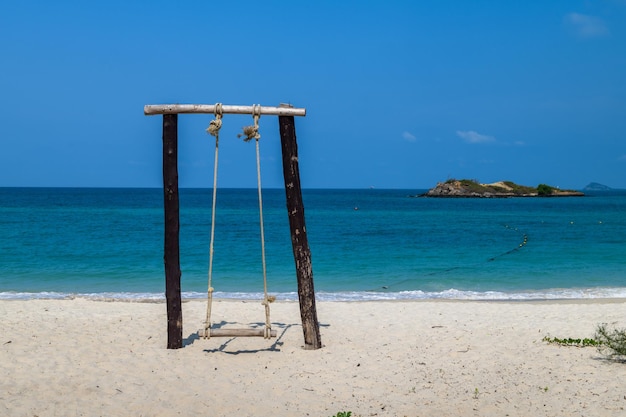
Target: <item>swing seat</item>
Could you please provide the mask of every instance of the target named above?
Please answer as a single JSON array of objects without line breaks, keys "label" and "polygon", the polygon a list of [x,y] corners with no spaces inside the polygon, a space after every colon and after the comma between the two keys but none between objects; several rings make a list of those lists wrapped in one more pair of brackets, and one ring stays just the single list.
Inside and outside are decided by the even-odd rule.
[{"label": "swing seat", "polygon": [[[208,337],[265,337],[265,328],[218,328],[216,329],[209,329],[210,335],[209,333]],[[206,329],[201,329],[197,331],[198,337],[203,338],[207,337]],[[270,337],[273,338],[277,337],[277,330],[270,330]]]}]

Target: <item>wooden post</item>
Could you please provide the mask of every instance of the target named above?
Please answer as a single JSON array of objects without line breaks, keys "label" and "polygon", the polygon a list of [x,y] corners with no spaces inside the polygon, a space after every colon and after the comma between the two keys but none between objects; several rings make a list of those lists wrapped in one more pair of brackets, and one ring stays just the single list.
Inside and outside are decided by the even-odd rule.
[{"label": "wooden post", "polygon": [[163,114],[163,175],[164,197],[164,219],[165,223],[164,246],[165,284],[165,292],[167,307],[168,335],[167,349],[175,349],[182,348],[182,315],[181,286],[180,282],[181,276],[179,250],[179,198],[177,160],[177,126],[178,114]]},{"label": "wooden post", "polygon": [[307,237],[300,180],[294,116],[279,116],[279,125],[282,149],[283,169],[288,213],[293,251],[297,275],[299,303],[305,343],[305,349],[318,349],[322,347],[317,314],[313,278],[311,255]]}]

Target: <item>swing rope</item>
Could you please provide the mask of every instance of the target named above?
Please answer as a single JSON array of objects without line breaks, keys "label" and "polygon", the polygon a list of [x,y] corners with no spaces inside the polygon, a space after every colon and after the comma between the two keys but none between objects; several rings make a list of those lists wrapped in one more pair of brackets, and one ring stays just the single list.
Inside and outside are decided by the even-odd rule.
[{"label": "swing rope", "polygon": [[268,295],[267,286],[266,263],[264,230],[261,177],[259,140],[261,136],[259,132],[259,126],[258,122],[261,114],[261,106],[255,104],[253,107],[253,116],[254,124],[252,125],[243,127],[243,133],[237,136],[242,137],[246,143],[255,138],[256,147],[257,181],[260,222],[260,228],[262,259],[264,298],[262,304],[265,308],[265,315],[266,317],[264,333],[264,338],[269,339],[271,335],[270,305],[276,298]]},{"label": "swing rope", "polygon": [[268,296],[267,283],[266,265],[265,246],[264,227],[263,213],[262,194],[261,177],[259,140],[261,136],[258,131],[258,123],[261,113],[261,105],[253,105],[253,113],[254,125],[252,129],[249,129],[250,134],[247,134],[247,142],[254,137],[256,144],[257,181],[259,207],[262,260],[264,299],[262,303],[264,306],[266,319],[265,323],[264,336],[265,340],[271,338],[270,304],[276,298]]},{"label": "swing rope", "polygon": [[207,310],[206,315],[204,337],[208,339],[210,336],[211,318],[212,298],[214,290],[212,286],[212,275],[214,252],[214,240],[215,224],[216,202],[217,184],[218,162],[219,138],[219,131],[222,125],[222,103],[217,103],[214,111],[215,119],[210,122],[209,126],[205,131],[215,137],[215,151],[214,162],[213,185],[212,206],[211,229],[210,239],[209,258],[208,283],[207,298]]},{"label": "swing rope", "polygon": [[[244,136],[244,141],[249,141],[255,138],[256,146],[257,178],[260,224],[264,298],[261,304],[265,307],[265,327],[263,335],[265,339],[271,339],[270,303],[275,302],[275,296],[268,296],[267,283],[265,245],[261,179],[259,142],[260,136],[258,123],[261,113],[261,105],[253,105],[253,115],[254,125],[243,127],[243,134],[239,134],[238,137]],[[209,127],[205,130],[216,138],[213,183],[212,216],[211,227],[208,281],[207,308],[204,332],[204,338],[210,338],[211,318],[212,296],[214,290],[212,286],[212,275],[214,251],[214,240],[215,222],[216,202],[219,132],[222,125],[222,103],[217,103],[215,107],[215,119],[211,121]]]}]

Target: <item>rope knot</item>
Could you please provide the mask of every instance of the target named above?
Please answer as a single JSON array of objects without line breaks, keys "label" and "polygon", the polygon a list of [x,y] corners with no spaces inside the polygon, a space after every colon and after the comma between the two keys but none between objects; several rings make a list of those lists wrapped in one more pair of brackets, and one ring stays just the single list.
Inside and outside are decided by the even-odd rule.
[{"label": "rope knot", "polygon": [[[275,296],[267,294],[266,285],[264,281],[265,287],[265,294],[264,299],[261,304],[264,305],[265,309],[266,319],[265,323],[264,336],[265,339],[271,339],[271,332],[270,309],[270,303],[274,302],[276,298]],[[265,282],[265,276],[264,279]]]},{"label": "rope knot", "polygon": [[223,112],[222,107],[222,103],[216,103],[214,113],[215,115],[215,119],[210,121],[210,123],[206,131],[214,137],[218,137],[220,128],[222,127],[222,118]]},{"label": "rope knot", "polygon": [[258,123],[261,113],[261,106],[254,104],[253,107],[253,115],[254,125],[247,126],[243,127],[243,133],[238,134],[238,138],[243,137],[244,142],[247,142],[253,139],[257,140],[261,138],[259,131],[259,127]]}]

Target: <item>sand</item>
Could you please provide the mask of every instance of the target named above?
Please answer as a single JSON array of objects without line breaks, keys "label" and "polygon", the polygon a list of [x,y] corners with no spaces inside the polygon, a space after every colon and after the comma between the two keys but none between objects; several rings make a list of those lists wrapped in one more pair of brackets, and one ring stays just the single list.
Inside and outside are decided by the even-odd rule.
[{"label": "sand", "polygon": [[[279,338],[270,341],[259,338],[197,340],[192,334],[203,324],[205,302],[191,301],[183,304],[185,348],[167,351],[165,303],[109,302],[76,299],[58,300],[0,301],[0,416],[333,416],[342,410],[358,416],[626,416],[626,364],[606,360],[596,349],[560,346],[541,341],[545,336],[563,338],[592,337],[597,324],[604,322],[626,328],[626,299],[567,302],[475,302],[435,301],[390,302],[318,302],[323,350],[302,350],[303,338],[297,302],[280,302],[272,304],[272,319]],[[258,323],[264,319],[262,307],[258,302],[218,301],[213,306],[213,319],[243,325]]]}]

